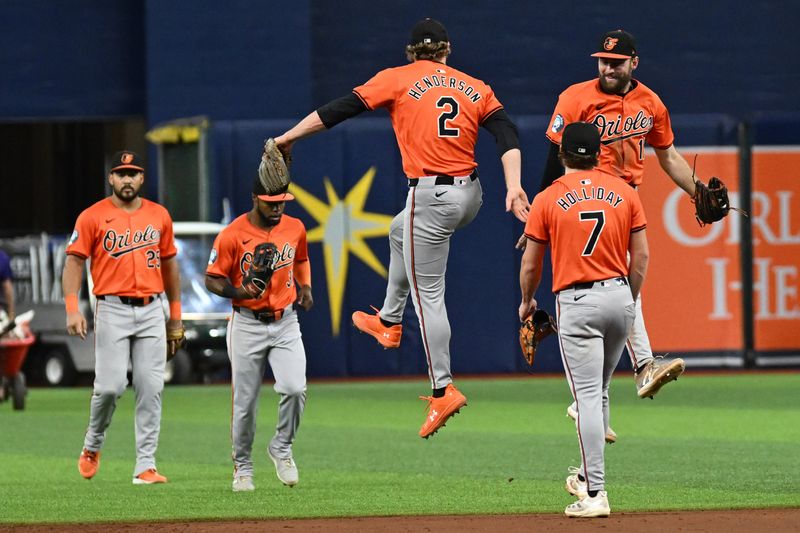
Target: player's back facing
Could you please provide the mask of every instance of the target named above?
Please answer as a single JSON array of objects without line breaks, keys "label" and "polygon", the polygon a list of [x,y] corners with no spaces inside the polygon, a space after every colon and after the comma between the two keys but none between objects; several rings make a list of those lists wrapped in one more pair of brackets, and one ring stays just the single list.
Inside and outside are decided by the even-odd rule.
[{"label": "player's back facing", "polygon": [[383,70],[365,84],[354,89],[355,94],[371,109],[386,107],[389,111],[403,159],[404,171],[408,177],[415,177],[440,174],[453,175],[467,175],[477,166],[474,160],[474,150],[480,124],[490,115],[502,107],[489,86],[477,79],[444,64],[428,60],[419,60],[404,66]]}]

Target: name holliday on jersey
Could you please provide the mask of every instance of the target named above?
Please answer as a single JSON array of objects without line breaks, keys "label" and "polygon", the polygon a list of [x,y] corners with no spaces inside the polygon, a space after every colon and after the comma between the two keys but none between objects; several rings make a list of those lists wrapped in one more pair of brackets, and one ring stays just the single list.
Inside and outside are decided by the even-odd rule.
[{"label": "name holliday on jersey", "polygon": [[601,138],[606,139],[605,144],[631,136],[645,134],[651,130],[654,123],[654,117],[645,115],[642,109],[633,117],[628,116],[623,120],[622,114],[618,114],[616,118],[610,119],[602,114],[597,115],[592,123],[600,130]]},{"label": "name holliday on jersey", "polygon": [[586,186],[580,189],[580,193],[575,189],[565,194],[558,199],[556,203],[562,210],[566,212],[573,206],[585,201],[592,200],[598,200],[608,202],[614,209],[625,200],[613,191],[610,191],[606,194],[604,187],[596,187],[592,186],[587,192]]},{"label": "name holliday on jersey", "polygon": [[143,230],[139,230],[131,234],[130,228],[121,234],[117,234],[114,230],[110,229],[106,231],[103,237],[102,242],[103,249],[113,257],[116,258],[138,249],[158,244],[160,241],[160,231],[156,229],[150,224]]},{"label": "name holliday on jersey", "polygon": [[437,87],[453,88],[463,93],[474,103],[478,102],[481,98],[481,94],[473,87],[465,82],[454,77],[441,74],[442,75],[424,76],[410,87],[407,94],[416,100],[420,100],[425,92],[432,88]]}]

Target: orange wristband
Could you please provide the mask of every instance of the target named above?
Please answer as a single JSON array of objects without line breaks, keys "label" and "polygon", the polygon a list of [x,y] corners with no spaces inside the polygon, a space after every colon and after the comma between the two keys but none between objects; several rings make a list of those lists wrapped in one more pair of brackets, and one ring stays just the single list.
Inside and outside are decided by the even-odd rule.
[{"label": "orange wristband", "polygon": [[68,313],[79,312],[78,302],[78,298],[77,294],[69,294],[64,296],[66,311]]},{"label": "orange wristband", "polygon": [[170,301],[169,305],[170,313],[170,320],[181,320],[181,316],[182,312],[181,303],[180,301]]}]

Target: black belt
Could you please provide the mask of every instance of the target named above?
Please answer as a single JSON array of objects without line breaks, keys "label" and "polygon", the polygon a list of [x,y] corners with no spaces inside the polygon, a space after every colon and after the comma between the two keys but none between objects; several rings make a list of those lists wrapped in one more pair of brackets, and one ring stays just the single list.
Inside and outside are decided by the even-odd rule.
[{"label": "black belt", "polygon": [[248,317],[268,324],[281,319],[285,315],[292,310],[292,304],[283,309],[273,310],[266,309],[258,310],[252,310],[248,308],[237,306],[233,306],[233,310]]},{"label": "black belt", "polygon": [[108,296],[118,299],[120,303],[127,305],[138,307],[146,306],[153,302],[156,298],[155,296],[139,297],[134,297],[111,295],[97,295],[96,298],[98,300],[106,300]]},{"label": "black belt", "polygon": [[[586,282],[575,284],[568,289],[581,290],[592,289],[595,283],[602,283],[602,281],[598,282]],[[618,277],[609,281],[618,282],[622,285],[628,286],[628,280],[624,277]]]},{"label": "black belt", "polygon": [[[439,175],[435,177],[435,185],[454,185],[456,177],[451,176],[443,175]],[[410,178],[408,182],[409,187],[416,187],[419,183],[419,178]],[[475,168],[468,177],[469,177],[472,182],[478,178],[478,172]]]}]

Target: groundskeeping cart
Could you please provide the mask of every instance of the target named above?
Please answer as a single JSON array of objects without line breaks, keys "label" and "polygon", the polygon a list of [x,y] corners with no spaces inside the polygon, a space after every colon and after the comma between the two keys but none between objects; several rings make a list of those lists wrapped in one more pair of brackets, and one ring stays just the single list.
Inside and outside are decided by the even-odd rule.
[{"label": "groundskeeping cart", "polygon": [[[25,401],[27,394],[26,376],[20,371],[29,349],[36,339],[28,326],[28,322],[24,322],[5,335],[0,338],[0,403],[11,398],[14,410],[23,410],[25,406]],[[13,335],[15,330],[18,335]],[[18,336],[21,331],[22,337]]]}]

